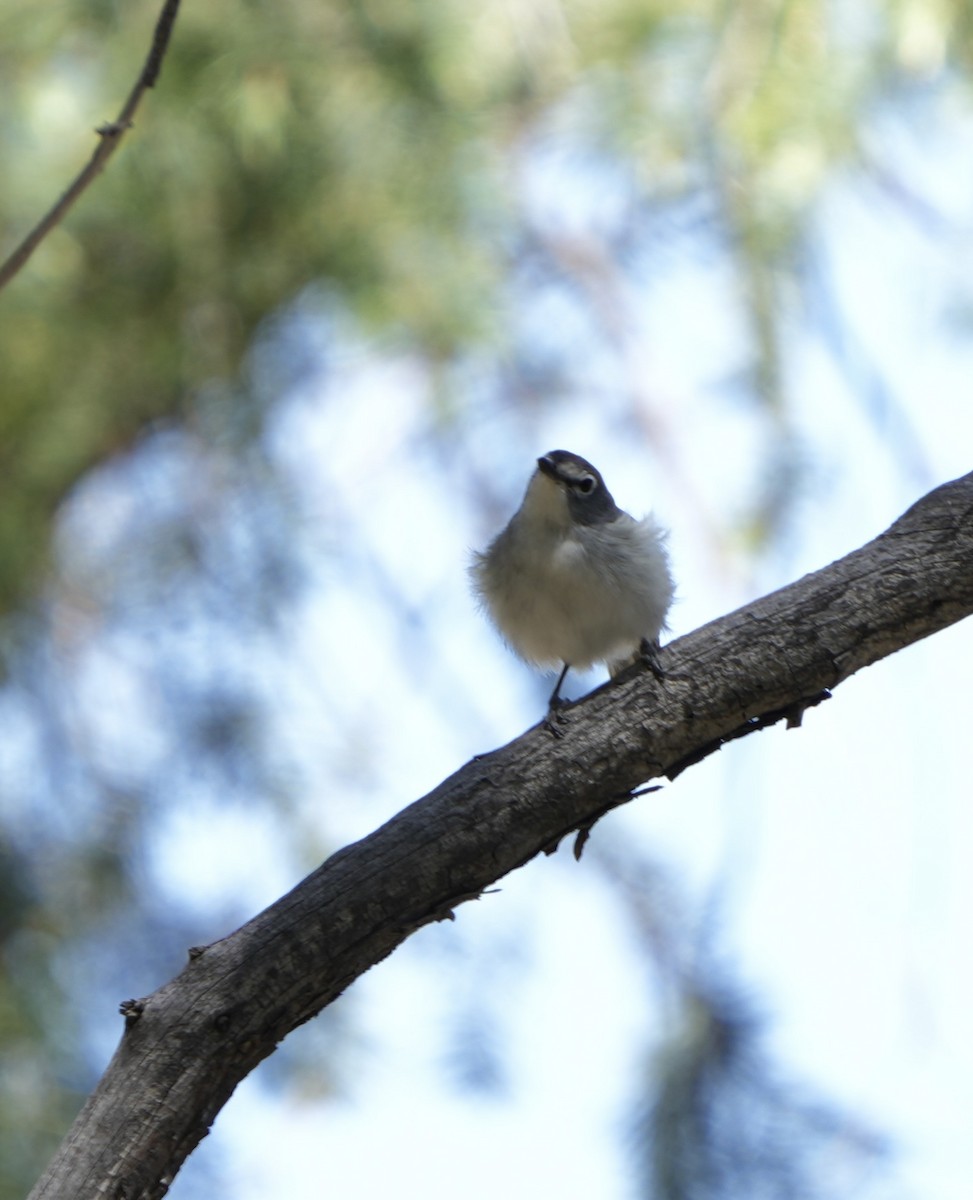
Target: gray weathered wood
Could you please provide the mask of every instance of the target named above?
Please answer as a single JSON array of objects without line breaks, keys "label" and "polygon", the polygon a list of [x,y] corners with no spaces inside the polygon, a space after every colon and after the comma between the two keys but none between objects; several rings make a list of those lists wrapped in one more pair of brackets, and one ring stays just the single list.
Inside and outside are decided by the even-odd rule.
[{"label": "gray weathered wood", "polygon": [[560,739],[541,726],[466,766],[366,838],[338,852],[297,887],[232,935],[196,953],[178,976],[142,1001],[129,1003],[124,1036],[105,1074],[32,1194],[32,1200],[159,1197],[241,1079],[296,1026],[309,1019],[419,927],[452,914],[452,909],[578,828],[582,830],[652,777],[671,776],[726,741],[783,716],[798,724],[801,712],[857,670],[973,612],[973,473],[929,493],[872,543],[815,573],[673,642],[662,657],[669,678],[661,684],[646,670],[601,688],[567,710]]}]

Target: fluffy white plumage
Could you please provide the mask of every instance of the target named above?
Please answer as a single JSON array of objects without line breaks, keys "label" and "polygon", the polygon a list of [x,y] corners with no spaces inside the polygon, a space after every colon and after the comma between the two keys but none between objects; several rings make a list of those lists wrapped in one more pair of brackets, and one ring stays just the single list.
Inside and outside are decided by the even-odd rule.
[{"label": "fluffy white plumage", "polygon": [[582,458],[565,451],[553,451],[539,460],[519,510],[483,554],[476,554],[471,569],[474,590],[506,643],[526,661],[544,667],[570,666],[583,668],[606,661],[613,674],[638,657],[643,640],[656,646],[674,593],[664,532],[651,515],[638,521],[617,507],[597,470]]}]

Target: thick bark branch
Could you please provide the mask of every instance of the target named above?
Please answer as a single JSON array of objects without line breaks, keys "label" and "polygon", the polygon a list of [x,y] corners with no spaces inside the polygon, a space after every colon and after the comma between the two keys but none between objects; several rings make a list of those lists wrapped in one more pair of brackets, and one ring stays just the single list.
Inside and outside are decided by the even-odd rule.
[{"label": "thick bark branch", "polygon": [[420,926],[452,915],[452,909],[577,829],[581,840],[599,815],[627,801],[645,780],[676,773],[730,739],[786,716],[795,725],[804,709],[862,667],[973,613],[973,473],[929,493],[874,542],[815,573],[676,641],[663,654],[668,677],[661,685],[647,670],[601,688],[567,710],[563,738],[537,726],[507,746],[472,761],[371,835],[335,854],[295,889],[227,938],[194,953],[182,973],[144,1000],[127,1002],[125,1034],[107,1070],[31,1198],[160,1197],[240,1080],[292,1030],[318,1012]]}]

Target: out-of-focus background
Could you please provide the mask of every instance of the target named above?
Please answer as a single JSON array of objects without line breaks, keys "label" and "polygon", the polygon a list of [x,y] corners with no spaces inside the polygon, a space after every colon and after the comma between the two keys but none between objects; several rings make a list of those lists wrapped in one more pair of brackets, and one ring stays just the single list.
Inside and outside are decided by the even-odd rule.
[{"label": "out-of-focus background", "polygon": [[[472,605],[465,564],[516,508],[537,454],[565,447],[594,461],[622,506],[667,524],[679,590],[673,637],[862,544],[931,487],[973,468],[973,17],[964,0],[599,1],[297,0],[268,4],[185,4],[161,78],[119,155],[0,301],[0,1200],[24,1196],[107,1061],[121,1032],[117,1002],[149,992],[181,969],[188,946],[218,938],[281,894],[337,847],[368,832],[471,757],[511,738],[540,717],[551,681],[513,660]],[[966,622],[863,673],[789,734],[778,728],[738,743],[599,824],[579,865],[567,850],[525,867],[447,925],[424,929],[246,1080],[172,1187],[174,1198],[456,1197],[967,1199],[973,1164],[973,883],[968,746],[973,629]],[[158,10],[148,2],[6,0],[0,18],[0,236],[6,253],[67,183],[136,78]],[[575,676],[572,695],[601,681]]]}]

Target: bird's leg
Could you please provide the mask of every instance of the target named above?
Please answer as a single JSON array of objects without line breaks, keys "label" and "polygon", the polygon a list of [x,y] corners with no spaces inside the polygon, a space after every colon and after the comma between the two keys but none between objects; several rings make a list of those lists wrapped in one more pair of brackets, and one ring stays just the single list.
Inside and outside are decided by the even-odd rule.
[{"label": "bird's leg", "polygon": [[550,710],[560,706],[562,702],[559,697],[560,689],[567,674],[570,668],[570,664],[565,663],[549,699],[548,706]]},{"label": "bird's leg", "polygon": [[549,699],[548,706],[548,711],[543,723],[555,737],[562,737],[562,731],[559,727],[558,723],[561,719],[558,714],[558,710],[563,703],[559,695],[560,689],[570,668],[570,664],[565,663]]}]

